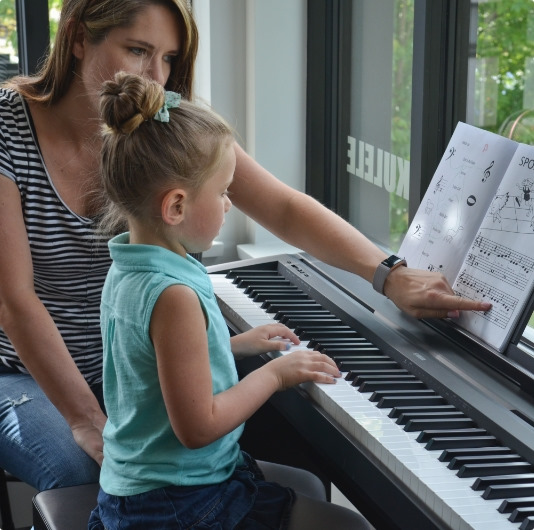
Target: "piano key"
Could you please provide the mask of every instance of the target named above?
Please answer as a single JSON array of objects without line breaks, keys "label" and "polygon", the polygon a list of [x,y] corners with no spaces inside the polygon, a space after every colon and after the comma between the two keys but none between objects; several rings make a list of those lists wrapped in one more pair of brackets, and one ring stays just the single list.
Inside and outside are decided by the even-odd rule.
[{"label": "piano key", "polygon": [[525,518],[521,525],[519,530],[534,530],[534,517],[528,516],[530,517]]},{"label": "piano key", "polygon": [[407,421],[405,425],[404,430],[412,432],[416,431],[437,430],[438,428],[446,430],[453,429],[462,429],[475,426],[475,423],[469,417],[449,418],[444,418],[413,418]]},{"label": "piano key", "polygon": [[483,455],[512,454],[513,452],[510,448],[501,446],[489,446],[491,447],[467,448],[452,448],[444,450],[440,456],[439,455],[439,460],[444,462],[449,461],[453,458],[457,456],[468,456]]},{"label": "piano key", "polygon": [[355,344],[349,348],[336,346],[325,346],[319,345],[313,348],[329,356],[348,357],[357,353],[360,355],[363,353],[367,353],[372,354],[380,353],[379,349],[364,342],[359,344]]},{"label": "piano key", "polygon": [[523,462],[522,456],[515,454],[506,454],[504,455],[487,455],[465,456],[456,456],[449,461],[448,468],[451,469],[460,469],[463,465],[481,463],[494,463],[517,462]]},{"label": "piano key", "polygon": [[531,507],[523,507],[517,508],[510,514],[509,519],[512,522],[522,522],[526,518],[530,516],[534,516],[534,507],[530,506]]},{"label": "piano key", "polygon": [[497,462],[483,464],[477,463],[465,464],[459,468],[458,477],[481,477],[502,474],[526,473],[527,472],[532,471],[533,466],[527,462],[521,461],[516,462],[505,462],[495,463]]},{"label": "piano key", "polygon": [[302,301],[295,302],[263,303],[260,309],[264,309],[268,313],[275,313],[283,311],[294,310],[298,311],[305,310],[309,311],[322,309],[322,305],[318,304],[312,300],[307,301],[301,300]]},{"label": "piano key", "polygon": [[401,406],[393,407],[389,413],[389,418],[399,418],[402,414],[409,413],[442,412],[446,412],[459,411],[452,405],[448,404],[444,404],[424,406]]},{"label": "piano key", "polygon": [[448,420],[461,419],[465,418],[471,420],[462,412],[458,410],[453,410],[444,412],[440,411],[418,412],[404,412],[398,415],[396,423],[400,425],[405,425],[411,420]]},{"label": "piano key", "polygon": [[425,430],[419,433],[417,437],[417,441],[421,443],[426,443],[430,440],[436,438],[448,437],[471,438],[477,438],[482,437],[487,435],[487,431],[485,429],[475,428],[469,428],[465,429],[461,429]]},{"label": "piano key", "polygon": [[488,486],[483,492],[482,497],[489,500],[521,497],[534,495],[534,483],[529,483],[527,484],[497,484]]},{"label": "piano key", "polygon": [[475,490],[483,490],[489,486],[495,485],[514,484],[529,484],[534,482],[534,473],[521,473],[523,474],[500,475],[490,476],[478,478],[474,483],[472,487]]},{"label": "piano key", "polygon": [[286,319],[293,318],[291,317],[298,318],[307,316],[320,317],[327,316],[331,316],[331,314],[328,310],[322,309],[286,309],[286,310],[278,312],[274,315],[273,319],[280,322],[284,324],[286,323]]},{"label": "piano key", "polygon": [[397,374],[401,375],[404,374],[410,374],[406,369],[398,368],[396,369],[372,370],[349,371],[344,377],[346,381],[355,381],[359,375],[366,375],[387,376]]},{"label": "piano key", "polygon": [[388,381],[378,380],[376,381],[368,381],[362,382],[359,386],[359,391],[364,392],[372,392],[382,390],[414,390],[423,389],[427,386],[422,382],[417,380],[409,381]]},{"label": "piano key", "polygon": [[534,496],[530,497],[524,497],[508,499],[503,500],[501,504],[498,509],[500,513],[511,513],[515,509],[521,507],[525,507],[534,506]]},{"label": "piano key", "polygon": [[277,277],[273,278],[267,277],[250,277],[248,278],[237,278],[235,282],[236,286],[242,288],[249,287],[249,286],[257,288],[265,286],[278,286],[291,285],[289,280],[287,280],[282,277]]},{"label": "piano key", "polygon": [[346,362],[346,361],[341,362],[338,366],[342,372],[377,369],[394,369],[399,367],[398,363],[383,356],[368,356],[368,359],[362,359],[355,361]]},{"label": "piano key", "polygon": [[275,291],[271,292],[258,291],[260,292],[253,293],[252,300],[256,302],[273,301],[282,301],[305,300],[309,300],[308,294],[298,292],[294,292],[289,294],[285,292],[280,293]]},{"label": "piano key", "polygon": [[473,437],[436,437],[431,439],[427,442],[425,447],[429,450],[439,450],[457,448],[488,447],[492,445],[498,445],[498,442],[494,436],[475,436]]}]

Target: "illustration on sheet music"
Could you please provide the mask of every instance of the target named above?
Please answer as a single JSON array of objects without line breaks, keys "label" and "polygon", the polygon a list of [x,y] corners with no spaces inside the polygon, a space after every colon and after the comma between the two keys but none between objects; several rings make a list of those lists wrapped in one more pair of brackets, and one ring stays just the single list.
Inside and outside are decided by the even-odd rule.
[{"label": "illustration on sheet music", "polygon": [[409,266],[443,273],[457,294],[472,299],[485,299],[494,305],[489,312],[463,312],[457,323],[501,352],[505,348],[534,285],[534,148],[460,122],[453,135],[401,246],[399,254],[407,259]]}]

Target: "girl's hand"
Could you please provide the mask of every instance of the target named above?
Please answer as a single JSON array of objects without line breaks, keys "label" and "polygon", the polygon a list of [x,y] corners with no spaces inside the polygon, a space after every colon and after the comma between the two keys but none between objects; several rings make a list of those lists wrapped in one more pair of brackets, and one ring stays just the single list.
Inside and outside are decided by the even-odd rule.
[{"label": "girl's hand", "polygon": [[266,324],[268,325],[259,326],[231,338],[231,346],[233,354],[237,359],[271,351],[286,351],[292,343],[296,345],[300,344],[299,338],[288,328],[282,324]]},{"label": "girl's hand", "polygon": [[341,377],[341,373],[333,360],[327,356],[316,351],[298,350],[270,361],[265,367],[265,369],[272,370],[279,383],[279,390],[283,390],[301,383],[308,381],[313,381],[317,383],[335,383],[337,378]]}]

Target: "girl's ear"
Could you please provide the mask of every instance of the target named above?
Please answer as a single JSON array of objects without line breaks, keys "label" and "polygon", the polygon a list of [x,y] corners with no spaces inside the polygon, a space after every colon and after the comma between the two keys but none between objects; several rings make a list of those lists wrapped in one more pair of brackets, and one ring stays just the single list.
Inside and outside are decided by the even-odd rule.
[{"label": "girl's ear", "polygon": [[182,222],[184,215],[184,205],[187,193],[184,189],[174,189],[167,192],[162,199],[161,208],[161,213],[163,222],[170,225],[176,225]]},{"label": "girl's ear", "polygon": [[74,20],[69,21],[69,31],[71,32],[75,31],[73,43],[73,50],[72,52],[75,58],[79,60],[83,59],[85,47],[85,27],[83,23],[80,23],[76,29],[74,29]]}]

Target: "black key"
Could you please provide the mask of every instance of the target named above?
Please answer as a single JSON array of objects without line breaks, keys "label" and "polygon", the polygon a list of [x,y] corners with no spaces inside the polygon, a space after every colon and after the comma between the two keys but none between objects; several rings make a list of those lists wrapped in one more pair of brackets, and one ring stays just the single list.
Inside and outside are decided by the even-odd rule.
[{"label": "black key", "polygon": [[381,390],[375,391],[369,399],[372,402],[379,402],[383,397],[393,398],[397,397],[399,398],[422,397],[433,396],[437,396],[436,392],[431,389],[421,389],[423,390],[405,391],[385,390]]},{"label": "black key", "polygon": [[250,296],[254,302],[275,301],[279,301],[283,300],[286,301],[305,300],[309,299],[308,295],[304,293],[295,292],[290,294],[286,293],[268,292],[268,293],[263,292],[259,292]]},{"label": "black key", "polygon": [[319,325],[317,324],[303,323],[299,324],[297,328],[293,331],[297,334],[308,332],[314,332],[315,336],[324,335],[324,332],[329,333],[333,331],[346,331],[351,333],[351,334],[355,333],[349,325],[339,324],[335,323],[324,323]]},{"label": "black key", "polygon": [[500,499],[521,497],[534,495],[534,483],[530,483],[526,484],[499,484],[487,487],[484,491],[482,495],[483,498],[488,500],[493,499]]},{"label": "black key", "polygon": [[310,339],[314,339],[321,343],[322,339],[331,337],[344,338],[350,338],[359,336],[355,331],[351,329],[345,330],[321,330],[317,332],[313,330],[307,330],[300,333],[299,335],[303,340]]},{"label": "black key", "polygon": [[281,277],[276,270],[262,269],[231,269],[227,272],[226,277],[229,278],[252,276],[272,276]]},{"label": "black key", "polygon": [[425,448],[429,450],[440,450],[456,448],[473,448],[488,447],[492,445],[497,445],[498,443],[495,437],[491,436],[475,436],[473,437],[439,437],[433,438],[426,443]]},{"label": "black key", "polygon": [[238,279],[234,283],[240,288],[245,288],[250,286],[255,288],[259,288],[265,286],[280,286],[291,285],[289,280],[287,280],[281,277],[270,278],[268,277],[259,277],[255,278],[251,277],[249,278],[244,278]]},{"label": "black key", "polygon": [[413,375],[405,371],[405,373],[396,373],[388,374],[382,373],[360,374],[356,374],[354,381],[354,386],[358,386],[357,385],[367,381],[377,381],[381,380],[386,381],[418,381],[418,379]]},{"label": "black key", "polygon": [[275,313],[282,312],[290,310],[307,310],[309,311],[322,309],[322,306],[312,300],[307,301],[291,302],[268,303],[270,304],[263,303],[262,308],[266,310],[267,313]]},{"label": "black key", "polygon": [[320,318],[314,314],[313,316],[296,318],[289,316],[280,319],[280,322],[288,326],[289,328],[294,329],[298,326],[304,323],[309,324],[324,325],[330,322],[341,322],[332,315],[326,315]]},{"label": "black key", "polygon": [[388,376],[396,374],[400,375],[405,374],[409,374],[408,370],[399,368],[400,369],[380,370],[370,370],[352,371],[348,372],[346,376],[345,375],[345,380],[350,381],[354,381],[358,376],[363,375]]},{"label": "black key", "polygon": [[385,356],[369,356],[370,358],[375,357],[377,358],[375,360],[371,359],[347,362],[344,361],[337,366],[343,372],[364,370],[383,369],[394,369],[399,367],[398,363],[394,361],[390,360],[383,360]]},{"label": "black key", "polygon": [[416,380],[412,381],[366,381],[359,385],[359,391],[363,393],[370,392],[385,390],[416,390],[425,389],[426,385],[421,381]]},{"label": "black key", "polygon": [[521,456],[517,454],[505,454],[503,455],[487,455],[465,456],[456,456],[450,460],[447,467],[450,469],[458,469],[467,464],[472,464],[483,463],[487,464],[513,462],[524,462]]},{"label": "black key", "polygon": [[533,471],[533,467],[530,463],[523,461],[518,462],[475,464],[476,463],[462,465],[457,474],[460,478],[475,477],[482,477],[494,475],[504,475],[517,473],[519,474]]},{"label": "black key", "polygon": [[456,410],[445,412],[434,411],[428,412],[409,412],[401,413],[398,417],[396,423],[400,425],[405,425],[411,420],[430,420],[434,419],[440,421],[467,418],[463,412]]},{"label": "black key", "polygon": [[514,474],[506,475],[481,477],[476,480],[472,486],[472,489],[476,491],[485,489],[490,486],[517,484],[528,484],[534,482],[534,473],[525,473],[521,474]]},{"label": "black key", "polygon": [[405,424],[404,431],[411,432],[427,430],[448,429],[462,429],[474,427],[475,423],[470,418],[464,417],[466,418],[412,418]]},{"label": "black key", "polygon": [[435,395],[424,395],[416,396],[412,395],[408,396],[388,396],[382,397],[377,404],[377,408],[392,408],[402,406],[414,406],[437,405],[445,404],[445,400],[441,396]]},{"label": "black key", "polygon": [[305,310],[320,309],[323,307],[312,299],[308,299],[306,300],[291,301],[269,302],[263,302],[260,307],[268,312],[276,312],[280,310],[289,309],[301,309]]},{"label": "black key", "polygon": [[407,413],[414,413],[437,412],[449,412],[458,410],[453,405],[447,404],[439,404],[437,405],[428,405],[403,406],[403,405],[394,407],[389,413],[388,416],[391,418],[397,418],[401,415]]},{"label": "black key", "polygon": [[364,337],[358,336],[353,337],[323,337],[320,339],[316,337],[309,340],[308,346],[309,348],[318,349],[325,347],[334,347],[345,348],[349,349],[360,344],[365,344],[369,342]]},{"label": "black key", "polygon": [[515,523],[516,522],[522,522],[525,518],[530,516],[534,516],[534,507],[530,506],[532,507],[526,507],[516,508],[511,514],[509,518],[510,521]]},{"label": "black key", "polygon": [[380,349],[374,346],[371,346],[365,343],[355,344],[349,348],[341,347],[329,346],[323,347],[319,347],[313,348],[316,350],[327,355],[332,356],[349,356],[355,353],[366,353],[373,354],[380,353]]},{"label": "black key", "polygon": [[331,313],[327,310],[322,308],[318,309],[290,309],[288,308],[283,311],[277,312],[273,318],[283,323],[283,319],[292,318],[290,317],[308,316],[321,317],[324,315],[330,315]]},{"label": "black key", "polygon": [[492,446],[488,445],[487,447],[459,448],[453,448],[447,449],[440,455],[439,460],[443,462],[452,460],[454,457],[461,456],[491,455],[497,455],[512,454],[513,452],[511,448],[500,446]]},{"label": "black key", "polygon": [[524,497],[508,499],[503,500],[501,504],[497,510],[501,513],[511,513],[515,509],[521,507],[525,507],[534,506],[534,496],[532,497]]},{"label": "black key", "polygon": [[520,530],[534,530],[534,517],[528,516],[530,517],[525,518],[522,523],[519,529]]},{"label": "black key", "polygon": [[442,438],[446,437],[450,438],[455,437],[467,437],[465,438],[473,437],[484,436],[488,433],[485,429],[475,428],[467,428],[469,429],[433,430],[426,430],[421,432],[417,437],[417,441],[421,443],[426,443],[430,440],[434,438]]}]

